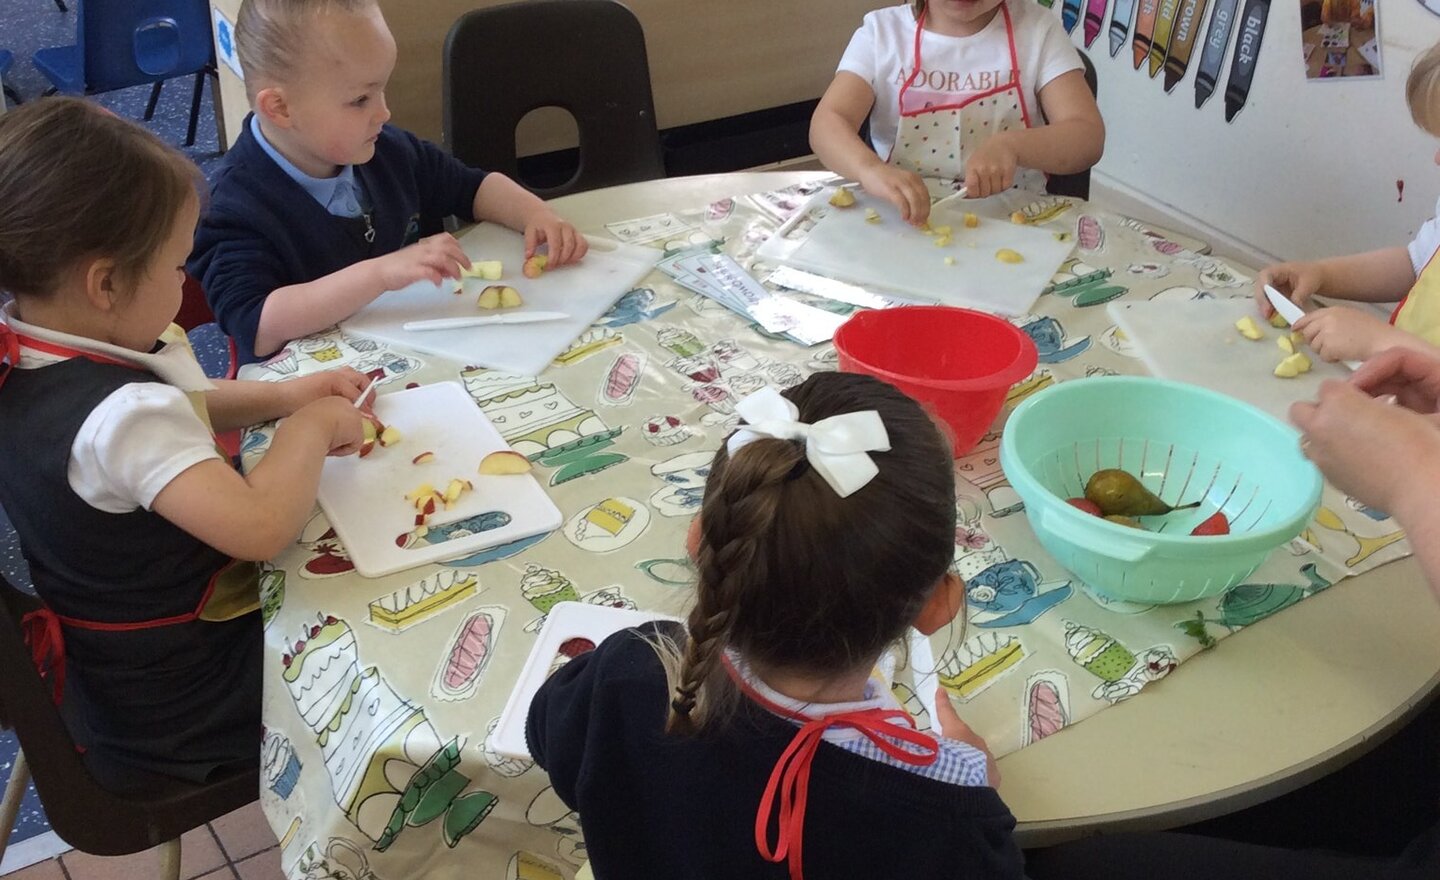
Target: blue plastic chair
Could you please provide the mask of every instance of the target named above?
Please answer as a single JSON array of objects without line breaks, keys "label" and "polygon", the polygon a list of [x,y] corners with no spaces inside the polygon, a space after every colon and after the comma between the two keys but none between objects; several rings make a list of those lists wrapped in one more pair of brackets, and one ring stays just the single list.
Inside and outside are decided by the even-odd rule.
[{"label": "blue plastic chair", "polygon": [[72,94],[95,94],[148,83],[154,84],[144,118],[151,120],[163,81],[193,74],[195,81],[186,146],[194,144],[205,75],[216,73],[208,0],[76,0],[77,40],[76,45],[36,50],[33,61],[51,83],[54,91]]},{"label": "blue plastic chair", "polygon": [[9,98],[12,103],[19,104],[23,102],[18,93],[9,85],[3,83],[3,79],[8,73],[13,63],[13,55],[11,51],[7,50],[0,50],[0,85],[3,85],[3,93],[5,97]]}]

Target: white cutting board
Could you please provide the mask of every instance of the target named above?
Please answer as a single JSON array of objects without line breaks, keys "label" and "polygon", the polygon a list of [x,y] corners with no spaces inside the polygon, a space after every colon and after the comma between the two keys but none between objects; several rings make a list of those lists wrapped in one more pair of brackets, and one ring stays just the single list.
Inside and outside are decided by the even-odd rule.
[{"label": "white cutting board", "polygon": [[[501,260],[505,272],[500,280],[465,279],[461,296],[452,294],[457,282],[447,280],[440,286],[423,281],[383,295],[339,325],[345,332],[372,337],[402,347],[443,356],[457,361],[521,375],[537,375],[650,271],[661,255],[658,250],[623,244],[606,239],[590,238],[590,250],[580,263],[564,266],[529,280],[522,275],[524,236],[498,224],[482,222],[458,238],[471,260]],[[496,325],[449,330],[403,331],[404,322],[429,319],[494,315],[502,312],[480,310],[476,304],[480,291],[486,286],[504,284],[518,289],[525,305],[504,313],[537,310],[567,312],[569,319],[530,324]]]},{"label": "white cutting board", "polygon": [[[455,558],[559,528],[564,518],[532,474],[480,476],[477,465],[487,453],[511,448],[458,382],[444,382],[377,396],[374,407],[377,418],[401,432],[402,440],[388,447],[375,446],[370,456],[327,457],[322,472],[317,499],[360,575],[375,578],[418,565]],[[396,538],[415,529],[416,509],[403,497],[426,482],[443,492],[452,477],[472,481],[473,487],[448,508],[430,516],[431,538],[448,530],[447,526],[488,512],[501,511],[511,517],[507,525],[472,533],[470,526],[457,529],[460,535],[433,545],[422,538],[402,549]],[[417,465],[411,460],[426,450],[434,453],[434,461]]]},{"label": "white cutting board", "polygon": [[[1338,364],[1325,363],[1307,348],[1301,348],[1314,363],[1311,371],[1289,380],[1273,376],[1273,370],[1287,354],[1278,347],[1276,339],[1289,331],[1271,327],[1259,314],[1253,296],[1239,298],[1175,301],[1111,302],[1106,308],[1153,375],[1209,388],[1253,405],[1289,424],[1288,409],[1294,401],[1315,399],[1321,382],[1329,378],[1347,379],[1349,370]],[[1252,316],[1266,337],[1256,341],[1247,340],[1235,329],[1234,322],[1244,315]]]},{"label": "white cutting board", "polygon": [[[1057,241],[1053,230],[1010,223],[1008,201],[1003,197],[981,200],[955,199],[936,206],[929,219],[931,227],[951,225],[953,242],[947,247],[936,247],[934,238],[905,223],[891,204],[861,191],[855,191],[856,205],[841,209],[827,204],[834,190],[828,188],[817,194],[756,251],[759,259],[782,263],[843,281],[1008,316],[1026,314],[1072,250],[1073,241]],[[1005,247],[1023,255],[1023,263],[1009,264],[996,260],[995,253]],[[965,229],[962,216],[969,211],[981,218],[978,228]],[[872,208],[881,215],[878,224],[865,221],[866,208]],[[946,256],[955,258],[955,265],[945,265]]]},{"label": "white cutting board", "polygon": [[595,647],[614,633],[655,620],[678,620],[673,617],[653,612],[568,601],[558,603],[549,611],[513,690],[488,741],[489,748],[505,756],[526,759],[531,759],[525,737],[525,727],[530,706],[537,692],[552,672],[552,664],[564,642],[574,638],[588,639]]}]

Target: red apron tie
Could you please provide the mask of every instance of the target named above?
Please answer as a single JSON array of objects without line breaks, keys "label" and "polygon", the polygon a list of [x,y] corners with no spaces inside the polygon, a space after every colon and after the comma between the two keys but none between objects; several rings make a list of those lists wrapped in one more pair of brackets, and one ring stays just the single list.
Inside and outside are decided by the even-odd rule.
[{"label": "red apron tie", "polygon": [[21,623],[24,640],[30,650],[32,660],[42,679],[50,678],[54,704],[60,706],[62,698],[65,675],[65,659],[60,618],[46,606],[22,615]]},{"label": "red apron tie", "polygon": [[[760,856],[771,863],[787,862],[791,880],[803,880],[802,867],[803,829],[811,764],[823,740],[823,733],[832,726],[849,727],[857,730],[890,757],[915,766],[930,766],[939,756],[939,745],[935,738],[915,729],[913,720],[904,710],[876,708],[832,714],[812,719],[776,704],[750,687],[726,656],[721,662],[744,694],[771,712],[804,723],[774,766],[756,814],[755,839]],[[771,814],[778,809],[776,845],[770,846],[768,830]],[[913,749],[904,748],[894,741],[909,744]]]},{"label": "red apron tie", "polygon": [[20,343],[18,335],[4,322],[0,320],[0,361],[4,362],[3,372],[0,372],[0,385],[2,385],[11,371],[17,368],[20,360]]}]

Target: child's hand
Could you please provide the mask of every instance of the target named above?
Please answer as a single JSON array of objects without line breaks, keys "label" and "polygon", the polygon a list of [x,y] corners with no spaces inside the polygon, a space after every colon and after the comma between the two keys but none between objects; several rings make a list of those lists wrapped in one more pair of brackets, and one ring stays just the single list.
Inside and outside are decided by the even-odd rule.
[{"label": "child's hand", "polygon": [[982,198],[1006,191],[1013,186],[1018,163],[1017,156],[1007,137],[1003,133],[994,135],[984,141],[972,155],[966,158],[965,167],[966,171],[965,182],[968,198]]},{"label": "child's hand", "polygon": [[455,238],[448,233],[441,233],[420,240],[414,244],[373,260],[383,290],[395,290],[421,280],[439,284],[446,278],[459,280],[462,269],[470,268],[471,262]]},{"label": "child's hand", "polygon": [[895,205],[906,222],[918,226],[928,219],[931,203],[929,192],[922,178],[914,172],[884,163],[877,163],[861,174],[858,181],[866,192],[883,199]]},{"label": "child's hand", "polygon": [[303,406],[291,416],[291,420],[313,425],[324,434],[328,432],[328,455],[345,456],[356,453],[364,441],[363,422],[370,417],[354,407],[352,403],[339,396],[332,395],[315,400]]},{"label": "child's hand", "polygon": [[588,240],[572,226],[547,207],[542,210],[534,212],[526,221],[524,229],[526,259],[533,256],[541,244],[547,245],[548,258],[546,268],[552,268],[577,262],[583,258],[588,250]]},{"label": "child's hand", "polygon": [[1365,360],[1385,349],[1403,342],[1407,334],[1378,317],[1353,308],[1338,306],[1322,309],[1307,315],[1293,325],[1293,329],[1304,337],[1311,348],[1325,361]]},{"label": "child's hand", "polygon": [[1268,318],[1275,312],[1264,292],[1264,286],[1268,284],[1287,296],[1295,304],[1303,308],[1310,298],[1323,289],[1325,280],[1322,268],[1315,262],[1288,262],[1269,266],[1263,269],[1256,278],[1254,292],[1262,315]]},{"label": "child's hand", "polygon": [[1000,776],[996,762],[985,741],[958,717],[946,689],[941,685],[937,689],[935,705],[939,729],[944,737],[966,743],[979,750],[986,756],[987,776],[990,787],[999,788]]},{"label": "child's hand", "polygon": [[[311,402],[333,396],[341,398],[352,404],[369,385],[369,377],[349,367],[344,367],[334,370],[328,370],[279,383],[280,390],[287,398],[286,414],[292,414]],[[370,413],[374,398],[373,390],[361,411]]]}]

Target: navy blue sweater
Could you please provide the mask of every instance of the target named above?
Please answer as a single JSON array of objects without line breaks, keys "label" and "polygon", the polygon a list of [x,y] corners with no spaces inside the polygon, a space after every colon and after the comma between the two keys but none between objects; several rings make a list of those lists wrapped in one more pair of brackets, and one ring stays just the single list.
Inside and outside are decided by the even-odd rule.
[{"label": "navy blue sweater", "polygon": [[473,223],[473,200],[486,172],[467,167],[436,146],[401,129],[385,126],[376,144],[374,158],[354,170],[366,196],[375,235],[367,242],[365,219],[333,216],[280,168],[253,137],[248,116],[238,137],[213,179],[210,202],[197,229],[194,249],[186,268],[190,275],[200,281],[220,327],[235,340],[240,364],[253,362],[273,353],[253,351],[264,299],[276,288],[311,282],[363,260],[384,255],[441,230],[444,219],[452,215]]},{"label": "navy blue sweater", "polygon": [[[798,729],[747,700],[724,729],[699,737],[669,736],[663,730],[669,698],[663,667],[641,633],[654,632],[649,625],[610,636],[594,651],[567,663],[542,686],[528,711],[527,740],[533,757],[549,774],[557,796],[580,815],[590,863],[598,880],[609,878],[665,878],[669,880],[788,878],[787,865],[765,862],[758,853],[753,836],[757,807],[774,765]],[[951,785],[874,761],[825,742],[813,759],[804,832],[803,870],[806,880],[845,878],[965,878],[969,880],[1017,880],[1023,876],[1023,858],[1012,836],[1015,820],[994,789]]]}]

